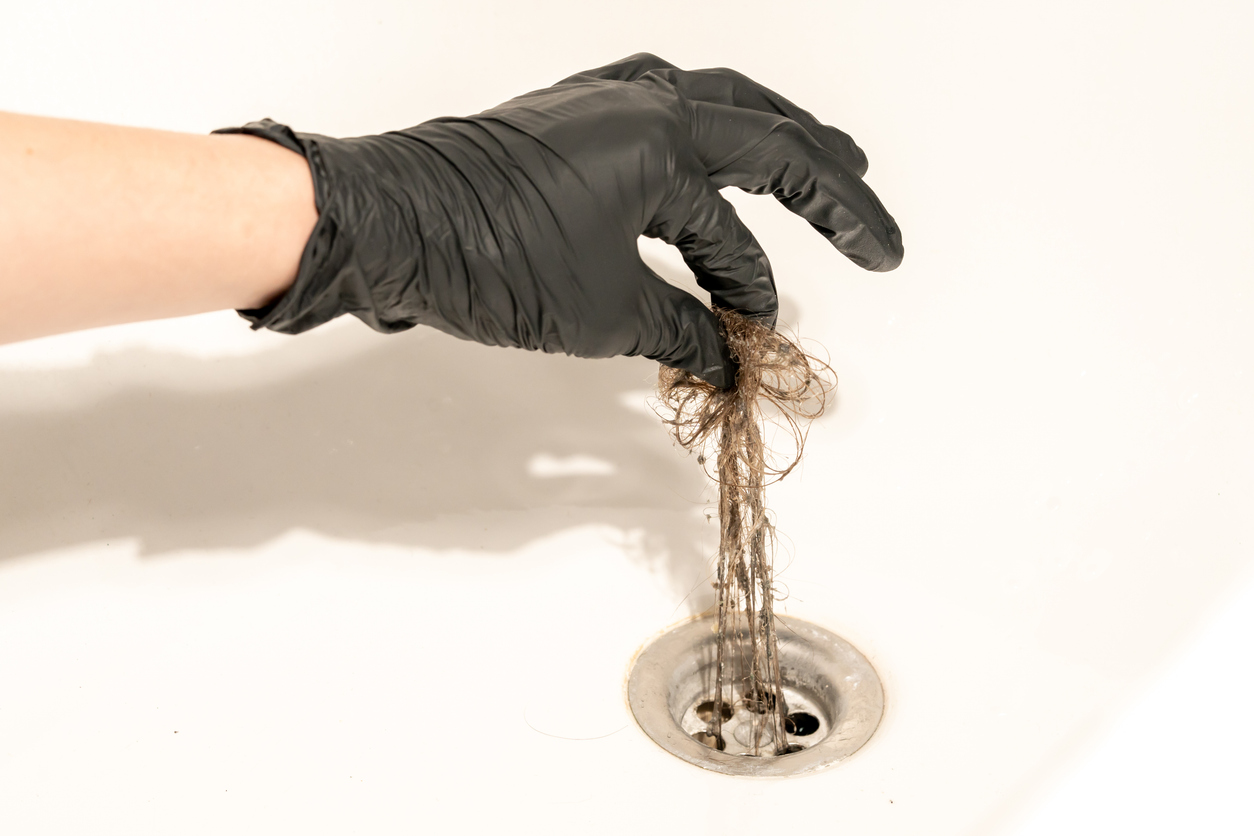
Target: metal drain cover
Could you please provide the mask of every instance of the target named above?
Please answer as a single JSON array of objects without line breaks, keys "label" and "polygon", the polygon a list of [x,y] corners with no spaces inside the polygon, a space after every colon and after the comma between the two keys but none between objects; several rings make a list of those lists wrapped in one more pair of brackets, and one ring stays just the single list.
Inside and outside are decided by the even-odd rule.
[{"label": "metal drain cover", "polygon": [[[641,729],[665,750],[697,766],[728,774],[747,776],[791,776],[817,771],[834,765],[863,746],[873,734],[883,714],[884,696],[880,679],[866,658],[845,640],[814,624],[787,616],[778,616],[778,645],[783,692],[788,710],[787,740],[763,748],[773,753],[753,756],[748,707],[728,691],[720,749],[710,730],[717,644],[716,618],[707,615],[684,623],[656,638],[639,652],[628,678],[627,695],[632,712]],[[775,755],[773,751],[786,748],[789,754]]]}]

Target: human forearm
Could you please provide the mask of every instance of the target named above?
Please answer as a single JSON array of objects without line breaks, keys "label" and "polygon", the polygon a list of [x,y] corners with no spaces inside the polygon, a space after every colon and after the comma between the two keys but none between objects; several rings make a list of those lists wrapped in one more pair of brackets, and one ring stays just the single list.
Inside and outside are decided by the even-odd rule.
[{"label": "human forearm", "polygon": [[301,253],[316,219],[312,183],[305,159],[275,144],[244,135],[199,135],[0,113],[0,344],[89,327],[226,309],[258,307],[281,293],[294,280]]}]

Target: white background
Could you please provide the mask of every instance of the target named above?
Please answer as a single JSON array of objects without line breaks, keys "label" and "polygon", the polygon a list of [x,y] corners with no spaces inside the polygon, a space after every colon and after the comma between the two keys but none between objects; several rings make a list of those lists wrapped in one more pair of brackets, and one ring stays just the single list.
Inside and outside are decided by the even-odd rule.
[{"label": "white background", "polygon": [[[713,537],[698,467],[673,448],[645,403],[654,368],[645,360],[583,361],[479,347],[426,331],[385,338],[347,320],[297,338],[253,333],[231,313],[93,331],[0,348],[0,828],[13,833],[727,832],[736,827],[945,834],[1250,832],[1251,550],[1251,330],[1254,32],[1248,3],[852,3],[336,2],[8,4],[0,30],[0,109],[198,132],[269,116],[302,130],[352,136],[470,112],[642,49],[685,67],[733,66],[852,134],[871,158],[868,180],[903,228],[907,259],[894,274],[863,274],[770,199],[729,194],[770,254],[784,298],[783,319],[828,350],[842,381],[836,410],[814,429],[804,470],[773,490],[790,612],[837,630],[869,655],[885,681],[889,711],[871,744],[837,769],[801,780],[756,782],[703,773],[662,753],[632,727],[619,692],[630,656],[647,637],[707,603],[705,580]],[[645,249],[656,270],[682,281],[683,263],[663,246]]]}]

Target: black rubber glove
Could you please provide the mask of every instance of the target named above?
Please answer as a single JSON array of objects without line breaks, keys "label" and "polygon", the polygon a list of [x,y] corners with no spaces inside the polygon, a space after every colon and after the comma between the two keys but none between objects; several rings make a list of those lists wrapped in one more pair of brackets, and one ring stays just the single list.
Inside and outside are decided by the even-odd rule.
[{"label": "black rubber glove", "polygon": [[899,229],[862,179],[867,158],[850,137],[740,74],[726,69],[683,71],[652,55],[640,54],[525,95],[471,118],[439,118],[402,131],[344,140],[296,132],[269,119],[217,132],[260,135],[306,156],[311,168],[319,217],[302,257],[295,285],[267,307],[239,312],[257,327],[295,334],[349,312],[381,332],[396,332],[424,323],[468,340],[591,357],[642,355],[691,372],[723,389],[733,384],[735,370],[713,314],[693,296],[664,282],[643,263],[636,244],[641,233],[676,245],[714,303],[774,323],[778,302],[767,257],[718,189],[727,185],[777,196],[858,265],[876,272],[896,268],[903,254]]}]

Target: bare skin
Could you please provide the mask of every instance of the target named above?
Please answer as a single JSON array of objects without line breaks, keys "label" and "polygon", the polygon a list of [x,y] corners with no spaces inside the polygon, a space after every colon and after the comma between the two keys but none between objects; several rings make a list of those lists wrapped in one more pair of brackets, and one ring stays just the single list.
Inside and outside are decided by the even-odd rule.
[{"label": "bare skin", "polygon": [[195,135],[0,112],[0,344],[87,328],[225,309],[258,307],[281,294],[295,279],[300,257],[317,218],[310,172],[303,157],[264,139],[241,135]]}]

